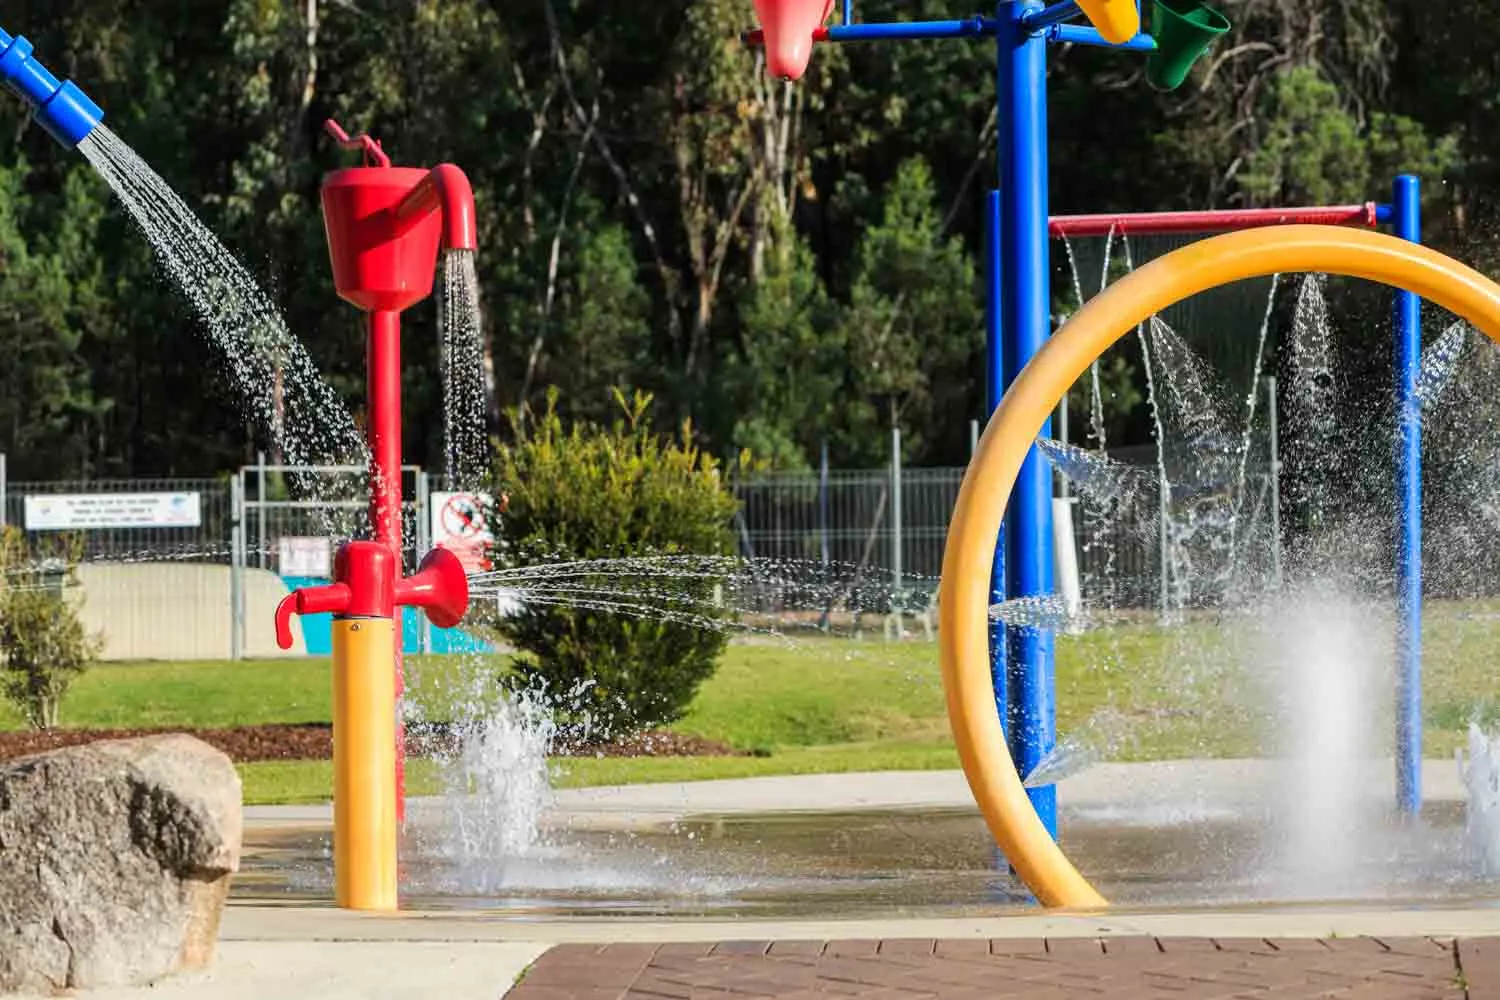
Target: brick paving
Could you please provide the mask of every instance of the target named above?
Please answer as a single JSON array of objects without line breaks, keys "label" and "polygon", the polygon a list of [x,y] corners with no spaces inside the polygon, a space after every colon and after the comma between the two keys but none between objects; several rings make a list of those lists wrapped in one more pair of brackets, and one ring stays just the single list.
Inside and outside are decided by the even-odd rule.
[{"label": "brick paving", "polygon": [[796,941],[732,941],[696,944],[563,945],[548,951],[507,995],[507,1000],[808,1000],[854,996],[863,1000],[977,1000],[993,998],[1036,1000],[1140,1000],[1225,1000],[1266,997],[1347,1000],[1500,1000],[1500,938],[1459,939],[1354,937],[1322,939],[1157,938],[1145,936],[1102,938]]}]

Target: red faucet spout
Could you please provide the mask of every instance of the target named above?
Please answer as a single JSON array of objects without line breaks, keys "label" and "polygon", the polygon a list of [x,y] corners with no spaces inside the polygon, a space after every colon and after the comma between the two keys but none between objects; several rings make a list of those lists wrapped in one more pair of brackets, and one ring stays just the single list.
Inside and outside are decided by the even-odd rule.
[{"label": "red faucet spout", "polygon": [[451,164],[440,164],[432,169],[396,206],[394,214],[398,233],[406,231],[428,213],[439,211],[443,220],[443,246],[448,249],[477,251],[477,242],[473,196],[470,182],[459,168]]}]

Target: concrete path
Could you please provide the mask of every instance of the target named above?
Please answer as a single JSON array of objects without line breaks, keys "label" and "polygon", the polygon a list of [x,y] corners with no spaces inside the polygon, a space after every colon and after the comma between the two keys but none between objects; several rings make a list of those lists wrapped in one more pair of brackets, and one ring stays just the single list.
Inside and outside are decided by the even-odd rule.
[{"label": "concrete path", "polygon": [[[973,810],[975,802],[960,771],[827,774],[571,789],[556,792],[545,822],[553,826],[606,828],[651,826],[703,815],[740,815],[758,813],[911,810]],[[1274,760],[1238,759],[1099,764],[1058,784],[1064,809],[1095,809],[1158,802],[1230,805],[1249,802],[1286,777],[1285,765]],[[246,824],[253,827],[325,826],[332,822],[331,805],[247,807]],[[1424,796],[1430,803],[1463,801],[1466,795],[1454,760],[1427,760],[1423,768]],[[1393,793],[1394,764],[1375,761],[1365,779],[1373,794]],[[408,813],[417,822],[438,820],[443,808],[442,799],[412,799]]]},{"label": "concrete path", "polygon": [[[498,1000],[548,947],[540,943],[464,942],[379,942],[328,940],[313,936],[306,940],[221,940],[217,961],[208,972],[177,976],[148,987],[95,989],[77,994],[88,1000],[403,1000],[432,997],[441,1000]],[[18,995],[15,1000],[42,1000]]]}]

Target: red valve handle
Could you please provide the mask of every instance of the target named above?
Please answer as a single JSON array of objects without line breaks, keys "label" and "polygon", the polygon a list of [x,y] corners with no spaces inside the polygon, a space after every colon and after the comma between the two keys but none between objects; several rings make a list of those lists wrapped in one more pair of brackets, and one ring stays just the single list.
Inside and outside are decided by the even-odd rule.
[{"label": "red valve handle", "polygon": [[378,141],[366,134],[351,138],[332,118],[325,121],[324,130],[331,137],[344,149],[359,149],[364,156],[366,166],[387,168],[391,166],[390,160]]},{"label": "red valve handle", "polygon": [[348,585],[343,583],[335,583],[330,585],[300,589],[289,594],[278,604],[275,615],[275,623],[277,644],[282,649],[290,649],[294,642],[291,628],[291,618],[293,614],[303,615],[329,612],[338,613],[347,609],[352,599],[352,593]]}]

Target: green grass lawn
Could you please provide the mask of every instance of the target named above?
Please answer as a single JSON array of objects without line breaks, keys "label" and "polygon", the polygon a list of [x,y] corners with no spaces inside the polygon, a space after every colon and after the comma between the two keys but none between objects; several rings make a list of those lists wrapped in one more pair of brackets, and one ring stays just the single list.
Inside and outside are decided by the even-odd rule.
[{"label": "green grass lawn", "polygon": [[[751,756],[710,758],[572,759],[556,761],[557,782],[565,786],[861,770],[950,768],[958,764],[949,739],[934,644],[808,638],[792,643],[761,641],[733,644],[676,729],[731,744]],[[1239,665],[1235,651],[1245,644],[1238,626],[1203,619],[1169,630],[1147,623],[1117,625],[1057,641],[1059,731],[1107,731],[1117,759],[1163,759],[1188,756],[1233,756],[1264,752],[1253,679]],[[248,724],[321,722],[330,719],[329,662],[317,659],[290,661],[104,664],[80,678],[64,707],[64,724],[82,727],[218,727]],[[1474,715],[1500,719],[1491,659],[1500,631],[1500,612],[1491,605],[1431,605],[1424,637],[1426,653],[1426,754],[1450,756]],[[452,692],[492,699],[505,658],[479,662],[452,657],[409,660],[409,693],[429,718],[447,718]],[[330,773],[326,762],[244,764],[247,802],[313,801],[329,795]],[[437,777],[424,761],[414,762],[409,784],[414,794],[436,789]],[[0,730],[22,725],[9,707],[0,707]]]}]

